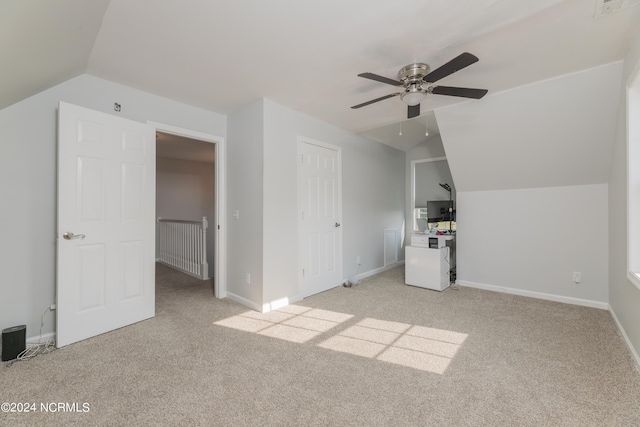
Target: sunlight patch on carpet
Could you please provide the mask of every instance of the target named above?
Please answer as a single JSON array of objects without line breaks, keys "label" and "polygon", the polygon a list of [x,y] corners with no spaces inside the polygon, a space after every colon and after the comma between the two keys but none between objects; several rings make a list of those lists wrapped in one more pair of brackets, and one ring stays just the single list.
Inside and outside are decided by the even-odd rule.
[{"label": "sunlight patch on carpet", "polygon": [[381,361],[441,375],[445,372],[468,336],[467,334],[410,324],[370,318],[366,318],[334,334],[331,330],[354,317],[353,315],[292,304],[266,313],[248,311],[216,322],[213,324],[300,344],[306,343],[322,334],[333,334],[316,345],[325,349]]},{"label": "sunlight patch on carpet", "polygon": [[440,374],[444,374],[450,363],[467,337],[467,334],[395,322],[367,318],[318,344],[323,348],[409,367],[415,369]]},{"label": "sunlight patch on carpet", "polygon": [[304,343],[350,319],[353,315],[295,305],[288,305],[277,310],[261,313],[254,311],[249,311],[215,322],[215,325],[222,326],[297,343]]}]

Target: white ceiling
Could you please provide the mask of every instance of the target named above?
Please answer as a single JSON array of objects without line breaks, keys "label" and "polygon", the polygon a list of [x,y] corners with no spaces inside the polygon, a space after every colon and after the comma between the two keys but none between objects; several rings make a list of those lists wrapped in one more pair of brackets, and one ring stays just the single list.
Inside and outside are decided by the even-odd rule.
[{"label": "white ceiling", "polygon": [[433,70],[466,50],[481,58],[479,62],[437,82],[442,85],[486,88],[490,94],[622,59],[640,23],[639,0],[612,0],[626,8],[614,13],[599,16],[602,0],[404,0],[400,2],[377,0],[327,0],[320,2],[289,0],[202,1],[198,0],[3,0],[0,4],[0,55],[3,59],[0,109],[79,74],[86,73],[226,115],[261,97],[404,150],[424,141],[424,123],[429,120],[429,132],[438,132],[431,110],[461,102],[482,102],[431,94],[422,104],[422,116],[404,125],[402,138],[398,134],[399,122],[406,118],[406,107],[398,97],[355,110],[349,107],[396,91],[393,87],[356,76],[366,71],[394,78],[401,67],[412,62],[427,62]]}]

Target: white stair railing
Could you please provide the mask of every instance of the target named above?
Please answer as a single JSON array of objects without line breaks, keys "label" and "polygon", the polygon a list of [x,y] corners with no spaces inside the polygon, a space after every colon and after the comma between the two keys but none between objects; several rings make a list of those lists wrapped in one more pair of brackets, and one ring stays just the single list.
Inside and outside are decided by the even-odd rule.
[{"label": "white stair railing", "polygon": [[201,221],[169,220],[169,219],[157,218],[157,241],[156,261],[203,280],[208,279],[208,268],[206,246],[206,231],[208,227],[208,222],[205,216]]}]

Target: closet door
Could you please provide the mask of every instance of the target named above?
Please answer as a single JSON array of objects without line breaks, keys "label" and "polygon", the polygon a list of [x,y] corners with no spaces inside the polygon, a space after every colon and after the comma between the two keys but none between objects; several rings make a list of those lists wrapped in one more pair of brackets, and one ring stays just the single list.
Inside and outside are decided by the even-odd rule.
[{"label": "closet door", "polygon": [[300,250],[302,266],[302,293],[304,297],[318,293],[340,285],[342,280],[342,251],[340,151],[336,148],[304,142],[300,142],[301,158],[299,176],[301,215],[300,230]]}]

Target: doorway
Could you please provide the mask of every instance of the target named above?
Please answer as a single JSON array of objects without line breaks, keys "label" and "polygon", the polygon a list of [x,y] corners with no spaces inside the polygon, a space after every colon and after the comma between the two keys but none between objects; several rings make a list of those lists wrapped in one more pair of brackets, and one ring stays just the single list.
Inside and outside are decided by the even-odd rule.
[{"label": "doorway", "polygon": [[214,295],[219,298],[226,297],[225,244],[225,194],[224,139],[215,136],[155,123],[142,123],[61,102],[59,106],[58,173],[56,312],[56,345],[60,347],[153,317],[155,313],[155,161],[155,133],[160,132],[205,141],[215,145],[216,170],[214,219]]},{"label": "doorway", "polygon": [[[412,160],[410,174],[411,193],[409,208],[410,217],[407,218],[407,224],[412,224],[407,228],[412,233],[417,231],[422,232],[426,230],[420,229],[418,219],[433,219],[439,216],[432,212],[427,212],[427,207],[429,202],[438,201],[445,201],[452,199],[455,203],[456,195],[456,191],[446,157],[436,157],[427,159]],[[455,221],[447,221],[453,217],[446,215],[440,214],[442,220],[437,223],[438,229],[444,230],[452,228],[455,230]]]},{"label": "doorway", "polygon": [[167,219],[190,220],[200,220],[206,216],[208,224],[206,235],[207,244],[206,248],[209,273],[209,277],[213,279],[213,293],[216,298],[226,297],[225,245],[225,231],[223,225],[225,195],[224,172],[224,142],[222,138],[207,134],[157,123],[149,123],[156,131],[156,154],[158,169],[156,173],[157,190],[156,209],[157,215]]}]

